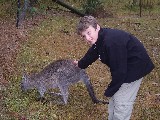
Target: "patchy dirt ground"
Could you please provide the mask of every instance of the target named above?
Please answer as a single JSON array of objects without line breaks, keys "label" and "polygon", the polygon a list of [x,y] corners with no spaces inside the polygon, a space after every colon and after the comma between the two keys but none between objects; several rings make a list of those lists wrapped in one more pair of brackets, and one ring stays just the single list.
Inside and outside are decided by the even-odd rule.
[{"label": "patchy dirt ground", "polygon": [[1,30],[0,39],[0,67],[1,65],[0,70],[0,89],[2,89],[6,87],[9,82],[9,78],[14,74],[16,73],[16,69],[15,62],[16,56],[23,42],[27,40],[27,31],[28,31],[32,28],[37,25],[37,23],[42,19],[38,18],[33,19],[35,20],[29,20],[25,23],[25,27],[26,28],[22,27],[18,29],[16,28],[16,24],[15,20],[7,20],[9,21],[4,20],[0,20],[0,32]]},{"label": "patchy dirt ground", "polygon": [[0,39],[0,67],[1,65],[0,72],[0,79],[1,83],[0,84],[2,84],[6,85],[8,82],[8,78],[12,73],[13,75],[13,73],[15,69],[14,62],[17,51],[19,49],[20,45],[20,44],[23,40],[24,36],[22,35],[21,35],[20,31],[19,31],[16,29],[14,21],[10,22],[12,21],[1,21],[0,24],[0,32],[1,30]]},{"label": "patchy dirt ground", "polygon": [[[5,97],[3,94],[3,90],[4,92],[7,88],[9,84],[11,79],[14,74],[18,73],[17,70],[16,63],[16,59],[17,53],[18,53],[20,49],[22,44],[26,41],[28,37],[27,36],[28,31],[35,26],[36,26],[39,21],[43,19],[37,18],[33,19],[35,20],[29,20],[24,23],[26,28],[20,27],[22,28],[18,29],[16,28],[16,24],[15,20],[0,20],[0,29],[1,33],[0,36],[0,107],[1,115],[6,113],[7,110],[5,109],[3,99]],[[10,113],[8,114],[12,114],[14,113]],[[15,113],[14,116],[16,116]],[[41,17],[43,17],[42,15]]]}]

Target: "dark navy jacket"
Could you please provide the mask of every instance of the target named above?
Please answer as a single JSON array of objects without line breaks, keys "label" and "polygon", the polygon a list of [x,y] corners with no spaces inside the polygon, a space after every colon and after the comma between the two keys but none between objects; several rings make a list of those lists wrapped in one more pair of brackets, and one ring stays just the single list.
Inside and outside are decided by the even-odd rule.
[{"label": "dark navy jacket", "polygon": [[99,58],[100,59],[102,63],[106,64],[110,69],[112,80],[108,87],[105,91],[104,95],[108,97],[112,97],[119,89],[122,84],[125,83],[129,83],[139,79],[151,72],[154,67],[154,66],[143,45],[142,44],[137,38],[130,34],[121,30],[106,28],[101,28],[98,34],[98,38],[96,43],[91,47],[82,59],[78,62],[78,66],[83,69],[85,69]]}]

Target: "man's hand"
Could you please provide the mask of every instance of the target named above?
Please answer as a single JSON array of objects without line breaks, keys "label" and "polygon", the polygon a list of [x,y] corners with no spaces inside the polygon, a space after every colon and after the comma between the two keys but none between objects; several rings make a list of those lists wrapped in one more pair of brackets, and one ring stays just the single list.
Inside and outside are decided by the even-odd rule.
[{"label": "man's hand", "polygon": [[75,60],[74,59],[73,64],[78,67],[78,62],[79,61]]}]

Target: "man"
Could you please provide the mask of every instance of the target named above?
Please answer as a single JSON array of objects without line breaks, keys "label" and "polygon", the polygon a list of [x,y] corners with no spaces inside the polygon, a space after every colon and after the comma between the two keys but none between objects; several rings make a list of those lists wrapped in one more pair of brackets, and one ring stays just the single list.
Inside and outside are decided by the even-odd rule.
[{"label": "man", "polygon": [[104,95],[107,97],[110,97],[109,102],[108,109],[109,115],[108,119],[111,120],[129,120],[132,112],[134,102],[142,80],[144,76],[150,73],[154,68],[154,66],[144,47],[140,41],[135,37],[129,33],[126,32],[121,30],[106,28],[101,28],[94,17],[92,16],[85,16],[80,19],[77,29],[78,34],[82,36],[88,43],[92,45],[87,52],[83,58],[78,61],[73,62],[78,65],[79,68],[85,69],[99,58],[100,59],[102,63],[106,64],[110,69],[112,80],[108,87],[105,91]]}]

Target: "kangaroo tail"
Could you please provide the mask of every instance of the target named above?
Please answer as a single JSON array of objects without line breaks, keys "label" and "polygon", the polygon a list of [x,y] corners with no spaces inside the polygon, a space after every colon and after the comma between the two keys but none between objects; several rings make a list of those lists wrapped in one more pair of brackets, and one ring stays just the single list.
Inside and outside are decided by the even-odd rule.
[{"label": "kangaroo tail", "polygon": [[90,81],[88,76],[86,77],[88,78],[83,80],[85,85],[86,85],[87,89],[87,91],[88,91],[91,98],[94,103],[99,103],[108,104],[108,102],[102,101],[97,99],[97,97],[95,95],[93,87]]}]

